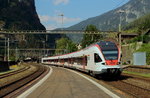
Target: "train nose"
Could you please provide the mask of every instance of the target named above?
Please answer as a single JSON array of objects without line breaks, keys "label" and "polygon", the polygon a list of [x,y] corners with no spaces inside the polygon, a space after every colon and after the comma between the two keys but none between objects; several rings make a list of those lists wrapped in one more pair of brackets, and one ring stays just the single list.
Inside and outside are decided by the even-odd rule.
[{"label": "train nose", "polygon": [[106,64],[109,65],[117,65],[118,64],[118,60],[106,60]]}]

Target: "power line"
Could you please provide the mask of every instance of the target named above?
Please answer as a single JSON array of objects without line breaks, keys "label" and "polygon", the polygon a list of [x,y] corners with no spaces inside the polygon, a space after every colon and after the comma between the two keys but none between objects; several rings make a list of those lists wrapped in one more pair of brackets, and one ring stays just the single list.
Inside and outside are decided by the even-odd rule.
[{"label": "power line", "polygon": [[118,4],[118,3],[113,0],[112,0],[115,4],[116,2],[116,5],[113,9],[113,10],[117,8],[125,2],[127,0],[124,0]]},{"label": "power line", "polygon": [[129,8],[131,9],[135,7],[136,6],[138,6],[136,5],[142,1],[140,0],[133,0],[136,1],[134,5],[131,7]]}]

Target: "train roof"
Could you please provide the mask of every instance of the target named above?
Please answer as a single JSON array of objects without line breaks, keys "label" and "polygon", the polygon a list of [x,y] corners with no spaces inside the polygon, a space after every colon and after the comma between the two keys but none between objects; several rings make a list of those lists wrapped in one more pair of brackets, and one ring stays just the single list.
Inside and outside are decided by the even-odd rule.
[{"label": "train roof", "polygon": [[78,51],[77,51],[70,53],[61,55],[51,56],[52,57],[56,57],[70,55],[76,53],[78,53],[85,50],[90,48],[91,47],[96,46],[94,45],[99,45],[102,50],[110,50],[110,49],[114,50],[118,49],[116,44],[114,42],[110,41],[100,41],[98,42],[93,44],[85,48]]},{"label": "train roof", "polygon": [[117,43],[115,43],[111,41],[101,41],[97,43],[100,47],[102,50],[117,50],[118,48],[116,44]]}]

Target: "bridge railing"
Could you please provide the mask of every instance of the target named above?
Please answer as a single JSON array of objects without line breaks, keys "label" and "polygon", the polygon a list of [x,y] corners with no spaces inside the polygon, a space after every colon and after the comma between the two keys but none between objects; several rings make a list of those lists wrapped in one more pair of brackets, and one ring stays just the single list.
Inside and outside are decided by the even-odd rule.
[{"label": "bridge railing", "polygon": [[[113,31],[101,31],[97,32],[93,31],[88,31],[88,32],[81,30],[23,30],[19,31],[19,30],[14,31],[8,30],[1,30],[0,33],[0,35],[4,35],[5,36],[3,37],[10,38],[10,41],[7,41],[7,38],[6,41],[2,43],[4,43],[6,42],[5,46],[7,47],[1,47],[7,51],[6,53],[8,53],[8,49],[10,51],[10,55],[12,55],[16,56],[16,59],[20,57],[20,56],[24,57],[33,56],[45,56],[46,53],[50,55],[52,54],[49,54],[57,49],[47,49],[51,47],[50,46],[49,44],[51,44],[48,38],[52,34],[56,34],[65,35],[78,36],[83,37],[84,34],[90,35],[91,39],[93,39],[92,36],[102,35],[102,38],[96,39],[97,41],[102,40],[115,40],[118,44],[119,42],[119,35],[120,33]],[[28,47],[27,49],[26,45],[31,43],[32,36],[31,37],[29,40],[30,35],[37,35],[39,34],[42,38],[36,39],[37,40],[32,41],[34,44],[34,46],[32,46],[32,49]],[[9,42],[12,40],[18,40],[17,42],[11,43]],[[66,53],[67,50],[66,49],[64,50],[60,50],[60,52]],[[38,43],[39,47],[39,49],[38,49],[35,44]],[[7,46],[10,44],[10,47]],[[52,47],[55,48],[56,46]],[[38,38],[40,36],[36,37]],[[16,37],[13,36],[15,35]],[[74,37],[77,38],[79,37]],[[42,37],[41,35],[42,33]],[[12,46],[13,44],[13,48]],[[43,36],[44,35],[46,36]],[[95,42],[95,39],[94,40]],[[26,49],[23,49],[24,48]]]},{"label": "bridge railing", "polygon": [[112,34],[116,33],[118,34],[118,32],[116,31],[100,31],[98,32],[92,31],[88,32],[90,31],[87,32],[82,30],[62,30],[64,31],[60,30],[24,30],[18,31],[20,30],[16,31],[6,30],[2,30],[1,29],[0,34],[101,34],[114,33]]}]

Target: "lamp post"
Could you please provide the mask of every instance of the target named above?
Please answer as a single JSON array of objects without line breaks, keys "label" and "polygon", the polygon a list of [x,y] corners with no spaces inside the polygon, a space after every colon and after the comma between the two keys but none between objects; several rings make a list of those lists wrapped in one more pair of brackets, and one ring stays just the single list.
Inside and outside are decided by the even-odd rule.
[{"label": "lamp post", "polygon": [[126,12],[122,10],[119,10],[118,12],[120,16],[119,23],[119,32],[123,31],[122,30],[122,25],[121,27],[122,21],[122,13]]},{"label": "lamp post", "polygon": [[42,41],[43,43],[44,55],[45,57],[45,41]]},{"label": "lamp post", "polygon": [[18,50],[16,46],[15,52],[16,56],[15,54],[15,61],[19,60],[18,59]]},{"label": "lamp post", "polygon": [[7,47],[6,44],[7,46],[7,38],[5,36],[5,50],[4,57],[4,61],[8,60],[7,59],[7,49],[6,51]]},{"label": "lamp post", "polygon": [[64,14],[62,14],[58,15],[62,17],[62,32],[63,30],[63,22]]},{"label": "lamp post", "polygon": [[122,14],[123,13],[126,11],[120,10],[118,12],[120,16],[119,21],[119,39],[120,51],[121,49],[121,37],[122,25],[121,27],[122,20],[122,16],[121,18]]},{"label": "lamp post", "polygon": [[9,61],[9,37],[8,39],[7,50],[7,61]]}]

